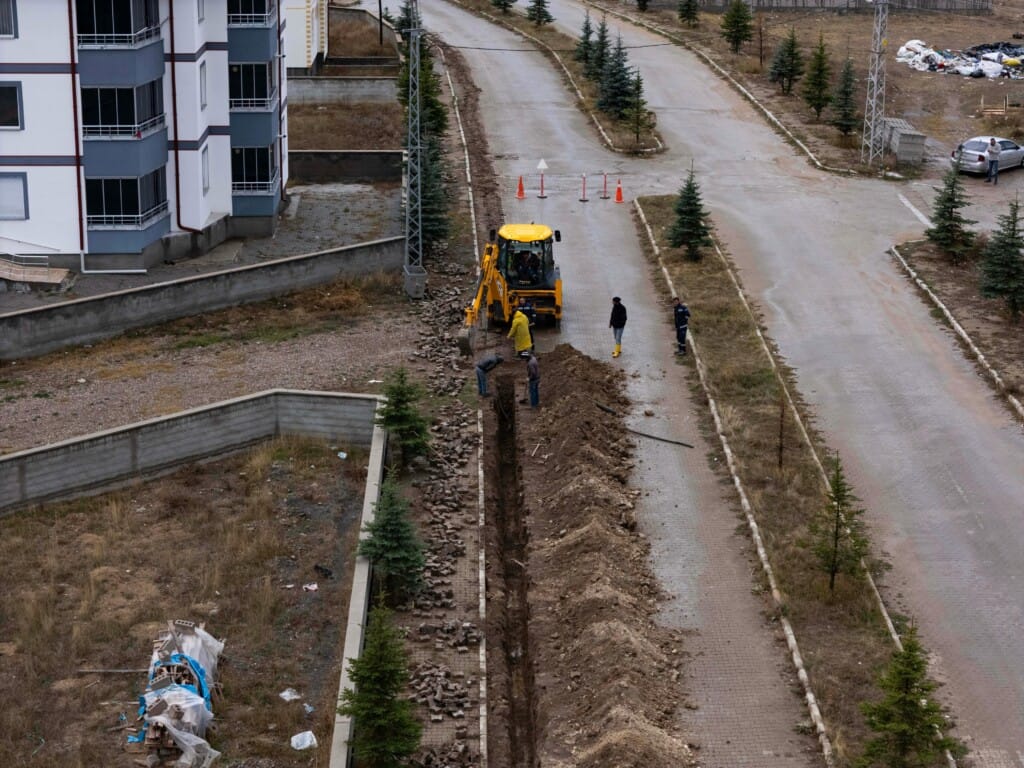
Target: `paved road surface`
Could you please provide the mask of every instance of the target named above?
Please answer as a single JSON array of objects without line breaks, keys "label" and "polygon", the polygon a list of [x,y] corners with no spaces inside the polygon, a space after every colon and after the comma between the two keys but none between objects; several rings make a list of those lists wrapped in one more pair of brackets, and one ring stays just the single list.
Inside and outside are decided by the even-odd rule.
[{"label": "paved road surface", "polygon": [[[766,127],[756,112],[688,53],[675,47],[647,47],[661,38],[611,19],[612,36],[621,32],[632,63],[639,66],[670,152],[655,158],[637,159],[607,154],[538,55],[511,51],[465,50],[478,82],[499,173],[504,174],[507,215],[547,222],[563,230],[562,261],[567,290],[564,337],[590,354],[607,355],[611,346],[605,318],[610,294],[621,295],[631,311],[622,366],[634,373],[633,394],[673,435],[695,435],[680,376],[668,358],[670,331],[624,209],[603,201],[577,202],[579,174],[621,176],[627,196],[677,191],[692,160],[720,234],[741,269],[746,288],[762,307],[770,333],[799,376],[800,389],[815,409],[830,444],[839,450],[866,505],[878,543],[894,564],[888,598],[918,620],[949,700],[980,767],[1024,766],[1024,448],[1024,436],[885,255],[887,245],[921,234],[922,224],[900,197],[928,213],[929,187],[861,179],[845,180],[816,171]],[[742,544],[717,538],[705,526],[726,515],[698,454],[664,456],[645,444],[642,480],[653,489],[643,520],[658,541],[657,568],[668,587],[680,596],[666,617],[709,638],[722,618],[709,606],[720,550]],[[426,2],[426,23],[455,45],[521,49],[524,43],[435,0]],[[518,174],[536,186],[534,167],[541,156],[548,162],[548,200],[513,200]],[[582,24],[583,8],[566,0],[552,0],[552,13],[573,34]],[[997,212],[1007,192],[978,188],[978,200],[985,213]],[[747,752],[716,742],[725,766]],[[741,649],[724,658],[753,657],[755,649]],[[725,684],[706,697],[728,695]],[[773,754],[785,753],[785,745],[765,748]],[[701,712],[715,710],[709,698]]]}]

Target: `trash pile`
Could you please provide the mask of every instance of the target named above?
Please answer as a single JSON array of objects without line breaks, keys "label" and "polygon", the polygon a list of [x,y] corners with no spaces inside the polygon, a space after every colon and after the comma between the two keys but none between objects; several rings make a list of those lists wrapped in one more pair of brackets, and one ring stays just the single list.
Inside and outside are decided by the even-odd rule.
[{"label": "trash pile", "polygon": [[168,623],[168,629],[160,633],[154,645],[145,693],[139,699],[138,719],[143,725],[129,732],[128,743],[146,753],[146,765],[150,768],[173,765],[177,768],[207,768],[221,755],[204,739],[213,719],[211,698],[218,658],[225,645],[191,621],[176,620]]},{"label": "trash pile", "polygon": [[921,40],[913,39],[901,46],[896,55],[896,60],[920,71],[926,71],[957,74],[962,76],[976,78],[993,78],[1004,77],[1014,79],[1024,79],[1024,45],[1003,42],[977,45],[962,51],[942,50],[933,49]]}]

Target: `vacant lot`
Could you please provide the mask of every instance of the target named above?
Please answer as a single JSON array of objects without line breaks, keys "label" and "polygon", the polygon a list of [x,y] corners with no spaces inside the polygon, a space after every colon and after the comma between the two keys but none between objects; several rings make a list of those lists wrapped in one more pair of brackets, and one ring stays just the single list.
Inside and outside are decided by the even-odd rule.
[{"label": "vacant lot", "polygon": [[[213,635],[227,642],[219,674],[224,693],[213,701],[217,728],[209,741],[228,757],[272,757],[274,767],[309,765],[309,754],[291,750],[290,735],[308,729],[325,735],[332,724],[354,550],[363,495],[366,461],[359,453],[342,462],[335,447],[314,441],[283,439],[216,463],[189,465],[173,475],[120,492],[17,514],[0,522],[0,570],[5,588],[0,598],[0,693],[6,704],[0,713],[0,764],[10,766],[133,766],[134,755],[124,754],[125,731],[118,727],[122,712],[133,726],[146,673],[82,673],[87,669],[130,670],[148,667],[152,640],[168,619],[203,621]],[[295,688],[304,699],[285,703],[277,694],[286,687]],[[322,740],[318,758],[323,765],[330,747]],[[317,591],[305,591],[302,585],[314,583]]]},{"label": "vacant lot", "polygon": [[398,103],[397,96],[395,102],[390,104],[293,104],[288,109],[289,147],[293,150],[352,150],[401,149],[406,143],[406,123],[402,106]]}]

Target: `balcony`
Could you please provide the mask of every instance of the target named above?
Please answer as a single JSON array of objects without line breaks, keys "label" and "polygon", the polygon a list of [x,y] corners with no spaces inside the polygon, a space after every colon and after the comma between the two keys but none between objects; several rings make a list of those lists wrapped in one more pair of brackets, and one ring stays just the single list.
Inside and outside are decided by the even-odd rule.
[{"label": "balcony", "polygon": [[278,191],[280,183],[280,171],[276,170],[272,178],[267,181],[245,182],[232,182],[232,195],[264,195],[273,194]]},{"label": "balcony", "polygon": [[229,109],[232,111],[267,111],[276,108],[278,100],[278,94],[276,89],[266,97],[262,98],[229,98]]},{"label": "balcony", "polygon": [[156,25],[131,33],[87,34],[77,34],[79,48],[93,49],[100,48],[137,48],[156,38],[159,38],[161,33],[160,26]]},{"label": "balcony", "polygon": [[273,25],[276,21],[276,8],[274,2],[266,3],[266,7],[264,12],[257,12],[241,13],[229,11],[227,17],[227,27],[263,27]]},{"label": "balcony", "polygon": [[144,229],[157,220],[168,215],[168,203],[164,201],[154,206],[148,210],[138,215],[87,215],[87,225],[89,229],[138,230]]},{"label": "balcony", "polygon": [[137,125],[83,125],[83,134],[84,138],[103,138],[129,140],[142,139],[165,125],[165,115],[161,114]]}]

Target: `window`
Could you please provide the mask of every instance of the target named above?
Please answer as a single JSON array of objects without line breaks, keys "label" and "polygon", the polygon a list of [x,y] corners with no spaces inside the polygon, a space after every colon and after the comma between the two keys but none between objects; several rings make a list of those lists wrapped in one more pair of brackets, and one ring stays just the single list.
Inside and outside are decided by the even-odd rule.
[{"label": "window", "polygon": [[0,83],[0,129],[14,129],[19,130],[24,128],[24,120],[21,93],[21,83]]},{"label": "window", "polygon": [[160,22],[158,11],[158,0],[76,0],[76,7],[79,41],[83,44],[129,44],[141,41],[158,35]]},{"label": "window", "polygon": [[0,0],[0,38],[10,37],[11,38],[17,37],[17,24],[16,5],[15,0]]},{"label": "window", "polygon": [[86,206],[89,226],[125,226],[142,227],[167,212],[165,168],[160,168],[142,178],[126,178],[86,179]]},{"label": "window", "polygon": [[265,109],[271,107],[275,88],[274,68],[271,62],[259,64],[231,64],[229,68],[229,104],[231,108],[260,108]]},{"label": "window", "polygon": [[228,0],[227,5],[228,16],[227,21],[229,26],[261,26],[270,25],[272,12],[275,7],[274,0]]},{"label": "window", "polygon": [[163,90],[161,80],[155,80],[136,88],[82,88],[83,133],[87,136],[141,136],[142,132],[164,124]]},{"label": "window", "polygon": [[205,19],[205,0],[197,0],[197,5],[198,21],[201,22]]},{"label": "window", "polygon": [[207,74],[206,61],[200,63],[199,72],[199,77],[200,99],[201,109],[205,109],[207,105]]},{"label": "window", "polygon": [[27,173],[0,173],[0,220],[25,220],[29,218],[28,212]]},{"label": "window", "polygon": [[204,147],[201,154],[202,184],[203,192],[204,196],[208,192],[210,185],[210,172],[209,151],[209,147]]},{"label": "window", "polygon": [[232,174],[233,192],[270,192],[274,191],[277,174],[277,161],[274,145],[266,147],[236,147],[232,149]]}]

